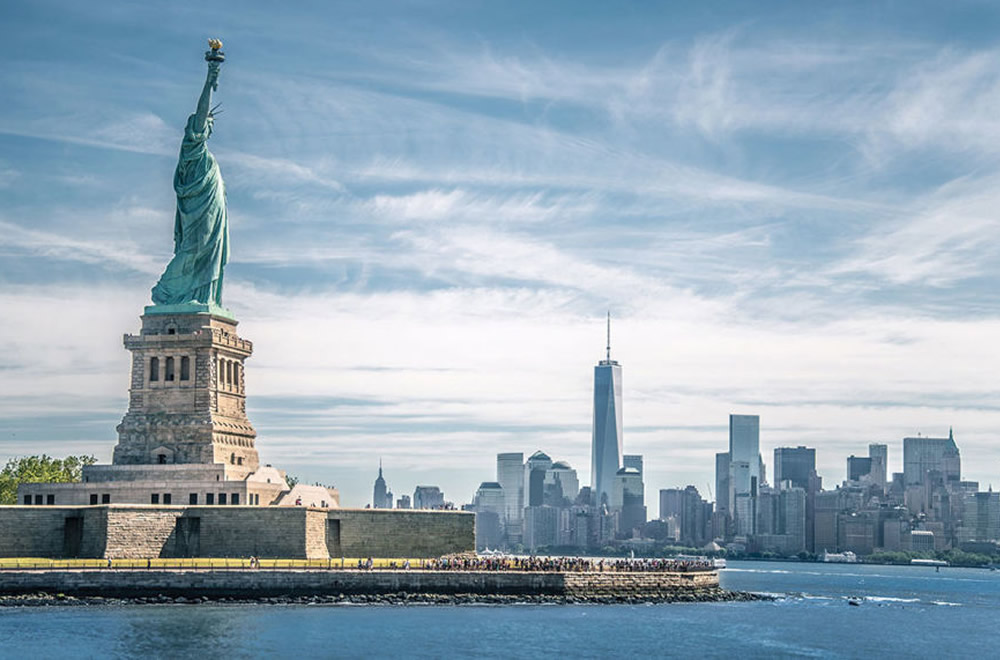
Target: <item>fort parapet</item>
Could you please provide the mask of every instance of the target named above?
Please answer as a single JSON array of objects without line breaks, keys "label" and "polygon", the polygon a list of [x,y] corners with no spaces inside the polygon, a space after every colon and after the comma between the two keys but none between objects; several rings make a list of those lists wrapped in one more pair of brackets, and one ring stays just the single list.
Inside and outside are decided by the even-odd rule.
[{"label": "fort parapet", "polygon": [[313,559],[348,557],[395,557],[428,558],[474,550],[474,514],[455,511],[336,509],[300,507],[109,505],[87,506],[0,506],[0,557],[81,558],[267,557]]}]

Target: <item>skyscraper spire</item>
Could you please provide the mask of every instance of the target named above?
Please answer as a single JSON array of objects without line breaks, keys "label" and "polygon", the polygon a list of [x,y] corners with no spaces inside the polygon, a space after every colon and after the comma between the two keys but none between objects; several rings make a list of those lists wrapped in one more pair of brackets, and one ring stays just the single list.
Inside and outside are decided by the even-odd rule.
[{"label": "skyscraper spire", "polygon": [[607,332],[606,357],[597,364],[594,373],[594,398],[591,477],[593,502],[597,507],[606,502],[609,506],[614,502],[615,482],[615,475],[622,466],[623,445],[622,438],[622,396],[621,383],[622,373],[620,364],[610,358],[610,309],[607,314]]},{"label": "skyscraper spire", "polygon": [[379,472],[374,484],[373,495],[372,508],[392,508],[392,499],[383,476],[382,461],[380,456],[379,463]]},{"label": "skyscraper spire", "polygon": [[606,360],[610,362],[610,310],[608,310],[607,315],[607,337],[606,356]]}]

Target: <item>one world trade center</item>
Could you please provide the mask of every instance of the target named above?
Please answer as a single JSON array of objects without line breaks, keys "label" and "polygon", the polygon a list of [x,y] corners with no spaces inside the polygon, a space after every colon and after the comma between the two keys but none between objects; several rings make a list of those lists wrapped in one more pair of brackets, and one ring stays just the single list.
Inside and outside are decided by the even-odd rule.
[{"label": "one world trade center", "polygon": [[622,466],[623,443],[622,426],[622,370],[618,362],[610,358],[610,312],[608,316],[606,357],[594,367],[594,398],[592,452],[592,491],[595,503],[598,507],[603,503],[610,504],[614,490],[614,481],[616,473]]}]

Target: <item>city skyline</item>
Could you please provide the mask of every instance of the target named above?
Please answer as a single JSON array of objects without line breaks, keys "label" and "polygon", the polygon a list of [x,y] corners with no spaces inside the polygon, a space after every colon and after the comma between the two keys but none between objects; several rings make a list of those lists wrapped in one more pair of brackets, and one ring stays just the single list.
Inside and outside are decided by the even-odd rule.
[{"label": "city skyline", "polygon": [[[815,447],[817,470],[829,484],[843,480],[846,457],[886,443],[889,473],[902,471],[902,438],[955,431],[964,456],[963,475],[987,488],[1000,473],[1000,396],[990,365],[1000,362],[998,202],[998,9],[968,1],[941,7],[895,7],[888,22],[883,3],[854,3],[822,8],[721,4],[718,10],[565,4],[494,6],[474,3],[398,4],[389,18],[370,6],[291,8],[276,14],[268,5],[176,2],[162,9],[112,1],[100,16],[74,2],[8,2],[2,11],[0,58],[0,299],[7,322],[0,329],[0,459],[30,454],[111,456],[129,358],[119,338],[139,328],[138,314],[169,254],[175,202],[169,181],[202,63],[189,53],[211,36],[224,38],[228,57],[213,147],[226,178],[233,246],[225,299],[258,347],[245,369],[260,455],[306,482],[336,484],[346,506],[363,506],[372,495],[372,466],[382,456],[395,493],[435,483],[456,503],[468,501],[501,452],[545,452],[568,461],[590,483],[592,364],[600,357],[605,309],[615,315],[615,356],[630,371],[623,384],[625,453],[644,455],[647,505],[661,488],[715,484],[715,454],[725,451],[728,414],[760,415],[760,452],[767,464],[775,447]],[[212,33],[192,34],[190,16],[197,14]]]}]

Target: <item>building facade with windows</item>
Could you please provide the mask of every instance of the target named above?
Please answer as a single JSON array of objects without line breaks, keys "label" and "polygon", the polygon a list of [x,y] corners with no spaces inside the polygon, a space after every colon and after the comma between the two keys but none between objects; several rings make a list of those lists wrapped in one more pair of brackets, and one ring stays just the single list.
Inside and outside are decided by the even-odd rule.
[{"label": "building facade with windows", "polygon": [[597,507],[610,502],[614,495],[615,479],[618,470],[623,467],[622,368],[618,362],[610,358],[610,315],[608,325],[608,342],[605,359],[600,361],[594,369],[594,383],[592,441],[592,463],[591,480],[594,503]]},{"label": "building facade with windows", "polygon": [[256,446],[256,432],[246,414],[246,381],[243,363],[252,353],[252,343],[236,334],[237,321],[222,315],[185,313],[154,313],[155,307],[146,307],[140,334],[124,336],[124,345],[132,354],[128,409],[117,429],[119,439],[114,449],[112,463],[83,466],[81,483],[33,483],[19,486],[20,504],[69,505],[128,504],[173,505],[305,505],[305,501],[339,507],[339,494],[335,489],[301,484],[293,495],[282,471],[260,463]]}]

